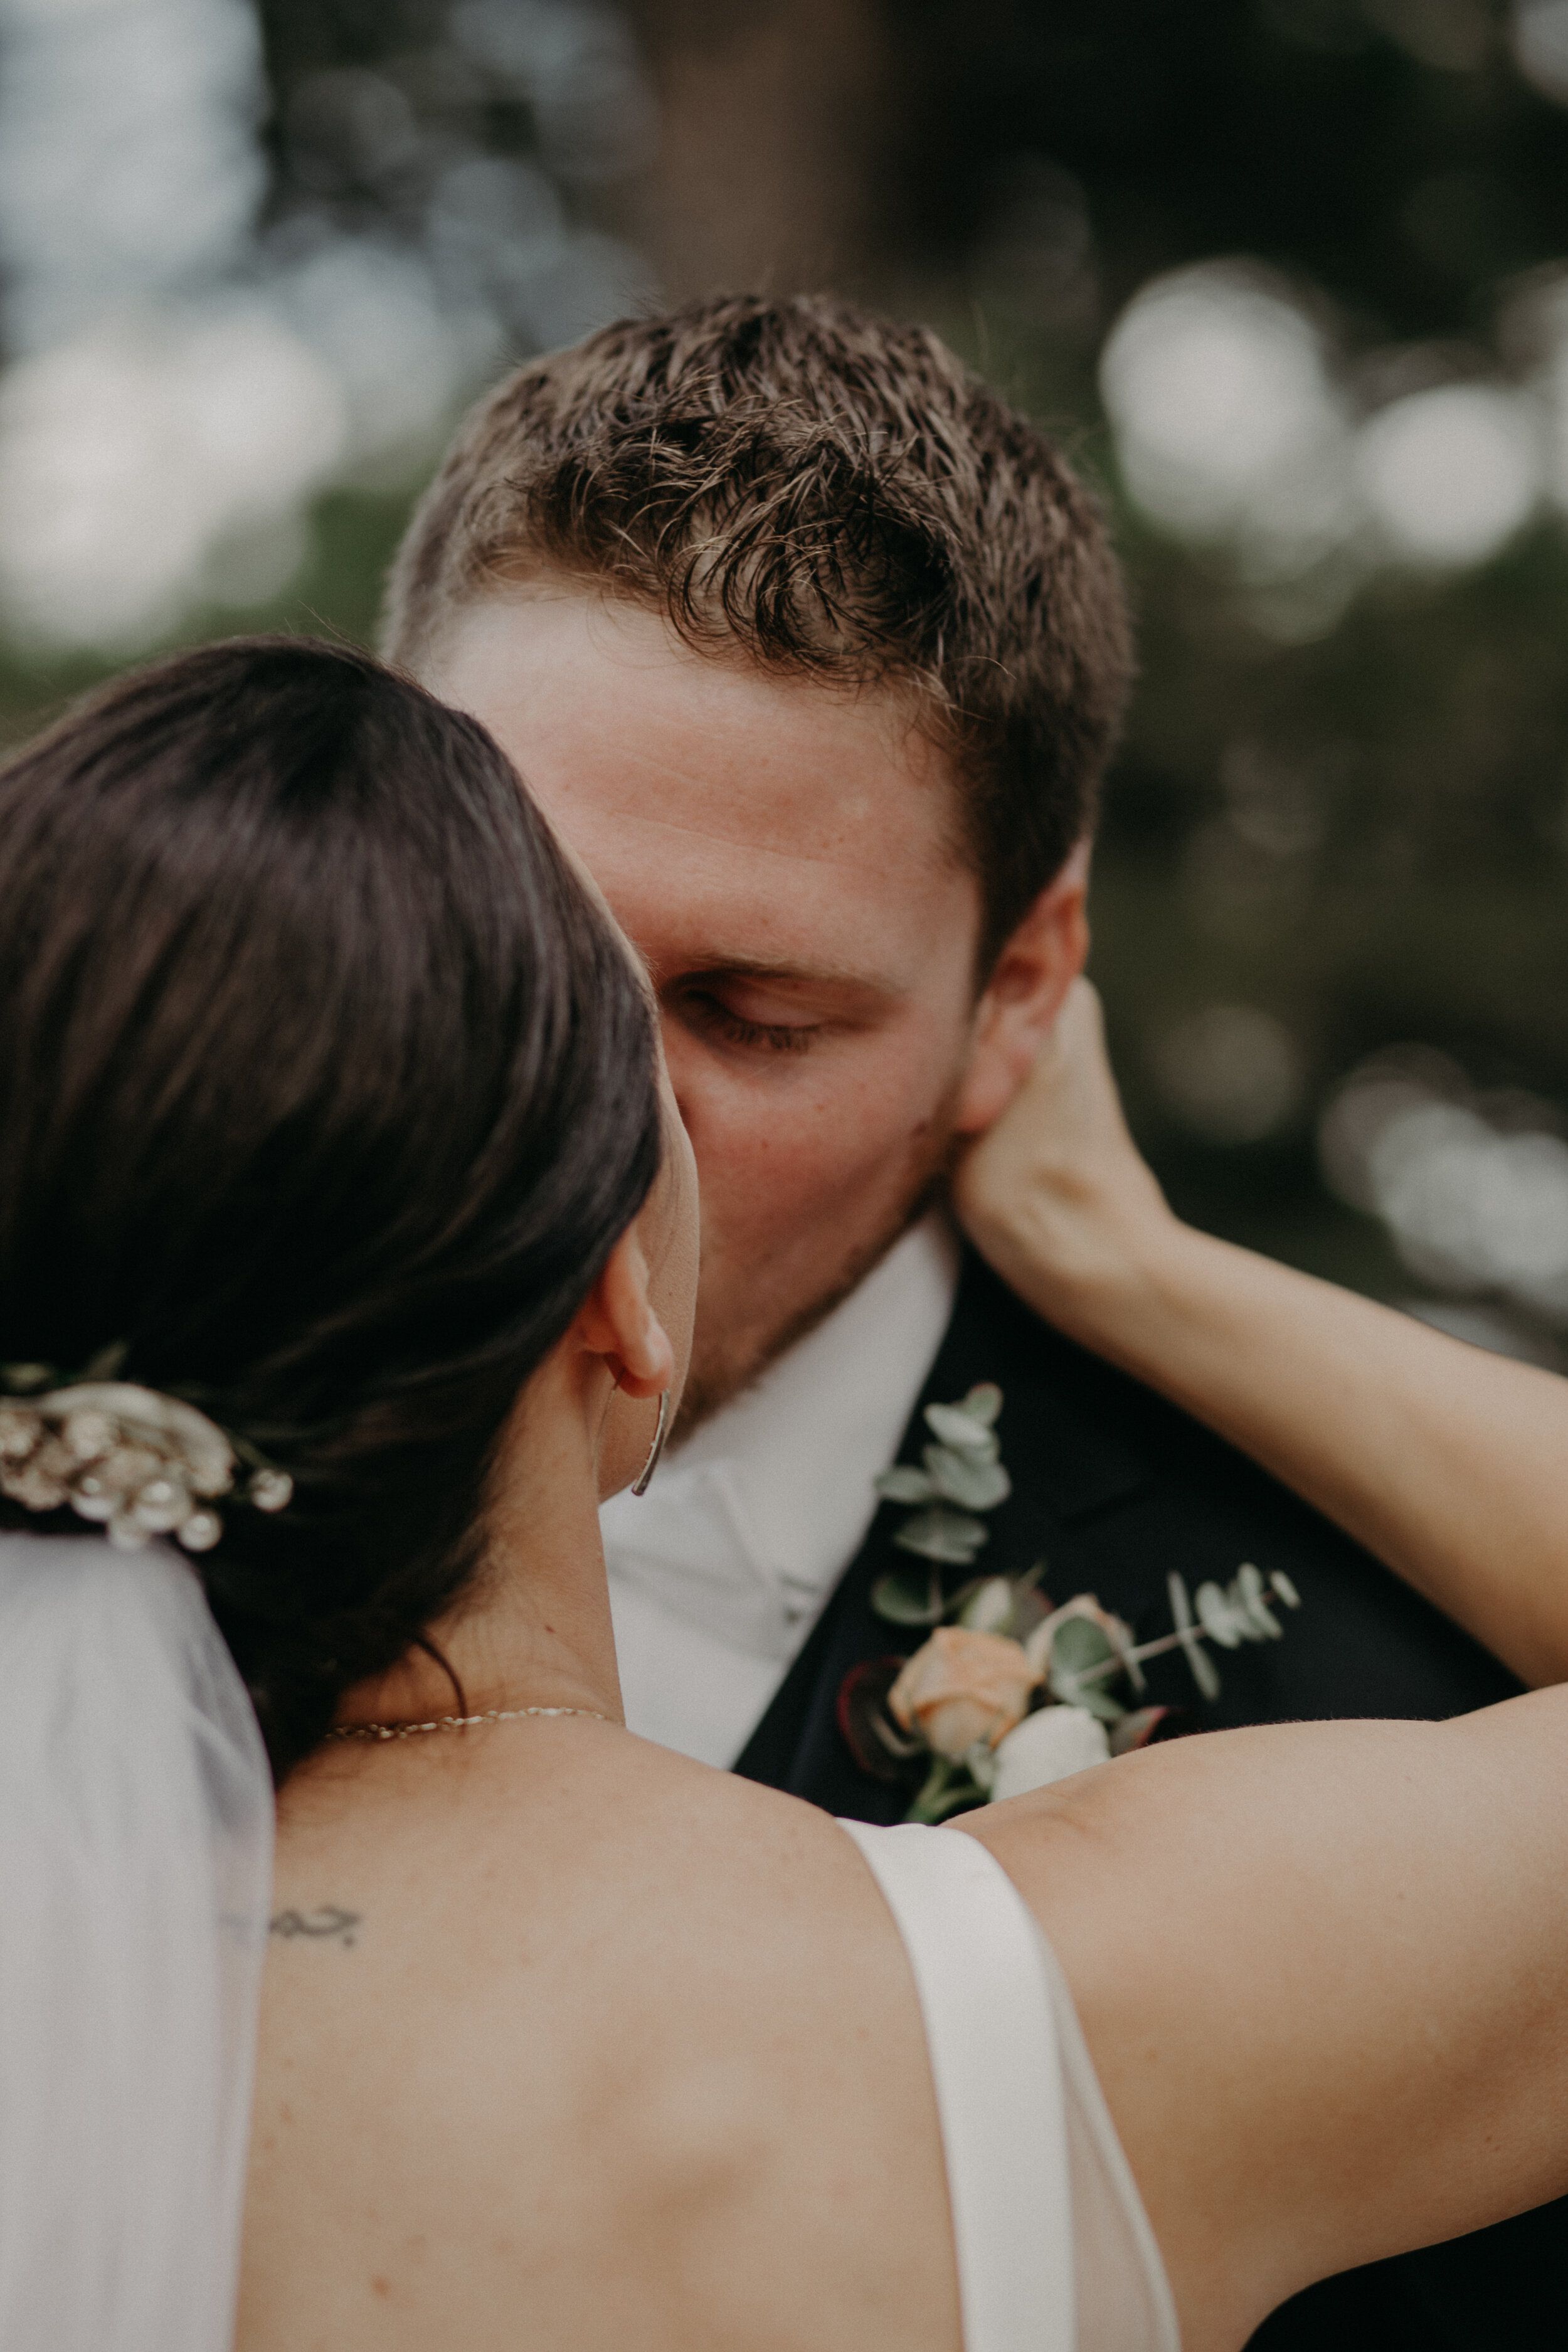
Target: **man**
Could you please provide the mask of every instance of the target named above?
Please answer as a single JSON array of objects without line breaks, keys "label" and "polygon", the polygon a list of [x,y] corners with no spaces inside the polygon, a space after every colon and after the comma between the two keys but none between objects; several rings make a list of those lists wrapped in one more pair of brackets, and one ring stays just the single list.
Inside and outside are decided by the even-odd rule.
[{"label": "man", "polygon": [[[1226,1657],[1220,1701],[1195,1704],[1178,1661],[1152,1671],[1152,1697],[1190,1705],[1196,1727],[1306,1715],[1447,1715],[1511,1693],[1510,1676],[1333,1528],[1183,1415],[1037,1323],[957,1241],[940,1204],[952,1156],[1005,1107],[1086,955],[1087,839],[1131,669],[1121,587],[1100,513],[1045,436],[964,371],[935,338],[832,303],[731,299],[608,330],[512,377],[468,421],[411,528],[390,588],[387,653],[490,727],[601,884],[658,988],[668,1062],[702,1177],[704,1249],[696,1351],[679,1441],[652,1493],[605,1513],[628,1721],[655,1738],[862,1819],[898,1819],[910,1792],[861,1769],[838,1718],[847,1675],[915,1642],[871,1606],[904,1513],[877,1502],[871,1481],[893,1458],[919,1461],[924,1408],[995,1381],[1011,1496],[991,1514],[984,1567],[1018,1574],[1040,1559],[1057,1601],[1089,1588],[1145,1633],[1164,1630],[1167,1571],[1227,1578],[1244,1559],[1290,1574],[1304,1601],[1283,1643]],[[1317,2290],[1270,2321],[1259,2342],[1480,2346],[1568,2340],[1555,2210]]]}]

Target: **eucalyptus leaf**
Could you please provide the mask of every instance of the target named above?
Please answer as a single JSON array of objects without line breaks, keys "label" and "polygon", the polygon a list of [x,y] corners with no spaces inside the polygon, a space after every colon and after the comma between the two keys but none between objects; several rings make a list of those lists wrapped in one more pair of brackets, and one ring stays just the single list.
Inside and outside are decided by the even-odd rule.
[{"label": "eucalyptus leaf", "polygon": [[913,1465],[896,1465],[878,1475],[874,1482],[876,1492],[885,1500],[899,1504],[920,1506],[933,1501],[935,1491],[931,1480],[926,1472]]},{"label": "eucalyptus leaf", "polygon": [[1112,1636],[1115,1653],[1134,1693],[1140,1695],[1146,1692],[1147,1683],[1139,1660],[1136,1644],[1132,1642],[1131,1630],[1117,1619],[1118,1633]]},{"label": "eucalyptus leaf", "polygon": [[1263,1579],[1256,1566],[1247,1562],[1242,1566],[1229,1589],[1233,1602],[1256,1631],[1256,1636],[1269,1639],[1282,1639],[1284,1630],[1268,1604]]},{"label": "eucalyptus leaf", "polygon": [[984,1579],[975,1586],[958,1613],[957,1622],[968,1630],[1002,1634],[1009,1630],[1013,1615],[1013,1591],[1008,1580],[1003,1576]]},{"label": "eucalyptus leaf", "polygon": [[35,1363],[18,1362],[0,1365],[0,1383],[8,1392],[25,1394],[49,1388],[54,1382],[55,1376],[51,1367]]},{"label": "eucalyptus leaf", "polygon": [[1167,1579],[1167,1587],[1173,1622],[1184,1654],[1202,1695],[1212,1702],[1219,1696],[1221,1686],[1219,1677],[1203,1647],[1201,1637],[1194,1626],[1191,1603],[1184,1580],[1179,1573],[1171,1570]]},{"label": "eucalyptus leaf", "polygon": [[[1116,1650],[1101,1627],[1089,1617],[1067,1617],[1056,1625],[1051,1641],[1047,1686],[1053,1696],[1065,1703],[1080,1707],[1106,1723],[1117,1722],[1125,1710],[1105,1686],[1104,1679],[1094,1672],[1116,1658]],[[1092,1674],[1094,1678],[1085,1682],[1084,1675]]]},{"label": "eucalyptus leaf", "polygon": [[982,1522],[940,1504],[913,1517],[892,1538],[896,1547],[945,1564],[969,1566],[990,1533]]},{"label": "eucalyptus leaf", "polygon": [[999,1442],[993,1429],[964,1411],[962,1406],[932,1403],[926,1408],[924,1418],[932,1433],[943,1445],[985,1461],[995,1461],[999,1449]]},{"label": "eucalyptus leaf", "polygon": [[922,1454],[930,1486],[941,1496],[969,1510],[992,1509],[1007,1497],[1012,1489],[1009,1475],[999,1461],[986,1460],[942,1445],[928,1445]]},{"label": "eucalyptus leaf", "polygon": [[1053,1662],[1047,1686],[1052,1696],[1062,1703],[1075,1706],[1108,1724],[1119,1723],[1126,1710],[1099,1684],[1079,1685],[1072,1675],[1060,1674]]},{"label": "eucalyptus leaf", "polygon": [[1210,1703],[1218,1699],[1222,1687],[1219,1675],[1196,1638],[1183,1645],[1187,1663],[1201,1693]]},{"label": "eucalyptus leaf", "polygon": [[987,1428],[993,1427],[998,1417],[1004,1402],[1003,1391],[994,1382],[983,1382],[973,1386],[956,1409]]},{"label": "eucalyptus leaf", "polygon": [[1206,1581],[1199,1586],[1194,1596],[1194,1605],[1198,1618],[1205,1632],[1223,1647],[1231,1650],[1238,1648],[1246,1635],[1246,1628],[1237,1622],[1238,1613],[1216,1582]]},{"label": "eucalyptus leaf", "polygon": [[1009,1622],[1000,1630],[1023,1643],[1050,1612],[1048,1602],[1026,1581],[1020,1580],[1012,1584],[1012,1605]]},{"label": "eucalyptus leaf", "polygon": [[1268,1581],[1275,1597],[1289,1609],[1294,1610],[1301,1606],[1300,1595],[1289,1575],[1279,1570],[1270,1572]]},{"label": "eucalyptus leaf", "polygon": [[871,1604],[876,1613],[889,1622],[913,1626],[931,1626],[940,1622],[944,1611],[939,1581],[934,1573],[924,1576],[894,1571],[882,1576],[872,1587]]},{"label": "eucalyptus leaf", "polygon": [[1051,1667],[1071,1675],[1082,1675],[1089,1669],[1102,1667],[1118,1654],[1102,1628],[1089,1617],[1079,1616],[1066,1618],[1056,1627],[1051,1643]]},{"label": "eucalyptus leaf", "polygon": [[1032,1670],[1037,1675],[1045,1669],[1048,1660],[1054,1629],[1049,1622],[1050,1612],[1035,1622],[1020,1638]]}]

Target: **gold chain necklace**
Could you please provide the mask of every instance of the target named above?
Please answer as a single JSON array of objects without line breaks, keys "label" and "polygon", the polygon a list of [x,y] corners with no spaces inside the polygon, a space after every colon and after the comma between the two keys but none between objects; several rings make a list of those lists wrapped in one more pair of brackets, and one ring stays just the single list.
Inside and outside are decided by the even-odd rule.
[{"label": "gold chain necklace", "polygon": [[530,1717],[574,1717],[607,1722],[611,1719],[598,1711],[569,1706],[531,1706],[513,1709],[494,1709],[473,1715],[444,1717],[426,1721],[385,1724],[363,1723],[333,1727],[326,1736],[333,1739],[388,1740],[481,1724]]}]

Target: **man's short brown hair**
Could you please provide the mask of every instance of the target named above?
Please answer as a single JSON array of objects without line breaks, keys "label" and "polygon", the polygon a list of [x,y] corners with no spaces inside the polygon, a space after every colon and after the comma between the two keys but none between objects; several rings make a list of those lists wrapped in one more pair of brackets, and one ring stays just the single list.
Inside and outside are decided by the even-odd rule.
[{"label": "man's short brown hair", "polygon": [[999,398],[927,329],[894,324],[833,299],[736,297],[702,299],[668,315],[617,323],[521,369],[477,405],[416,515],[390,579],[383,646],[391,661],[423,673],[465,608],[542,572],[583,578],[660,614],[692,647],[847,687],[885,684],[912,688],[919,722],[954,753],[963,790],[963,835],[983,890],[982,971],[1087,829],[1125,700],[1131,658],[1122,586],[1101,511],[1045,434]]}]

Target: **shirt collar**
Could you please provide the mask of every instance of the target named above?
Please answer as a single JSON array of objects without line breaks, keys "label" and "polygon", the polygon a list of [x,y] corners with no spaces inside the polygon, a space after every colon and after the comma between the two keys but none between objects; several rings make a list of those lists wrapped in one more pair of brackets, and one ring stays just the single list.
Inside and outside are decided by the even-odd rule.
[{"label": "shirt collar", "polygon": [[616,1496],[600,1513],[611,1576],[637,1583],[670,1612],[762,1656],[787,1659],[864,1538],[878,1504],[872,1480],[893,1459],[952,1311],[961,1254],[957,1237],[944,1213],[934,1210],[908,1232],[835,1311],[668,1458],[646,1497]]}]

